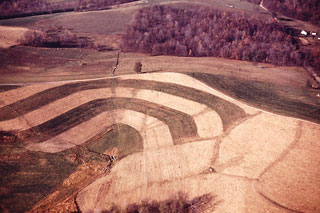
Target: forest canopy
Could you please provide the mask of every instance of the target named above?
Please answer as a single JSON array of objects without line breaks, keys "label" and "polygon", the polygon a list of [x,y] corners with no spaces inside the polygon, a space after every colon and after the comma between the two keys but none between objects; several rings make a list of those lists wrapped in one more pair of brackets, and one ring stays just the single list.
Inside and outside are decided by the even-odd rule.
[{"label": "forest canopy", "polygon": [[314,24],[320,24],[320,0],[268,0],[264,0],[263,2],[264,6],[271,10],[272,11],[278,12],[289,17],[295,18],[301,20],[310,22]]},{"label": "forest canopy", "polygon": [[23,16],[43,14],[58,12],[69,11],[83,11],[90,10],[105,9],[110,6],[130,2],[138,0],[76,0],[52,2],[47,0],[0,0],[0,18],[9,18]]},{"label": "forest canopy", "polygon": [[[273,12],[277,12],[286,16],[294,18],[301,20],[310,22],[314,24],[320,25],[320,0],[263,0],[263,5],[271,11]],[[262,1],[260,0],[246,0],[253,3],[258,4]]]},{"label": "forest canopy", "polygon": [[306,64],[316,66],[320,55],[312,55],[311,51],[299,48],[299,46],[293,35],[297,33],[292,29],[286,28],[275,22],[268,23],[242,13],[233,13],[202,7],[191,9],[182,9],[169,6],[155,6],[143,8],[136,12],[128,28],[123,40],[122,47],[124,51],[128,51],[150,53],[156,55],[197,56],[195,57],[210,56],[241,60],[268,63],[276,65],[296,65],[300,66]]}]

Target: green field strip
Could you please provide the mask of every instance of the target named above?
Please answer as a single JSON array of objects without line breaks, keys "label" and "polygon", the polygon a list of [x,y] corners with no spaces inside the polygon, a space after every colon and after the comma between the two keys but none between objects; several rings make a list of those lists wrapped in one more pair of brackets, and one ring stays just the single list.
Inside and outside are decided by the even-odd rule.
[{"label": "green field strip", "polygon": [[17,85],[0,85],[0,93],[3,92],[15,89],[22,87],[23,86]]},{"label": "green field strip", "polygon": [[[131,126],[124,124],[118,123],[120,124],[115,124],[106,128],[98,134],[87,141],[84,145],[90,150],[102,154],[106,151],[114,148],[118,148],[118,158],[122,158],[129,155],[134,153],[143,151],[143,139],[139,132]],[[109,129],[110,131],[105,132]]]},{"label": "green field strip", "polygon": [[19,135],[26,139],[27,142],[38,143],[47,140],[60,134],[104,112],[120,109],[136,111],[156,118],[165,123],[168,127],[175,143],[180,143],[182,138],[198,137],[196,124],[191,116],[173,109],[149,102],[137,99],[129,98],[108,98],[106,99],[96,99],[73,109],[54,118],[44,123],[27,130],[20,132]]},{"label": "green field strip", "polygon": [[267,83],[247,80],[219,75],[215,75],[203,73],[189,73],[187,74],[203,82],[209,86],[234,98],[247,103],[252,106],[283,115],[308,120],[313,122],[320,123],[320,99],[316,97],[311,97],[309,89],[303,88],[289,88],[291,87]]},{"label": "green field strip", "polygon": [[139,80],[128,80],[109,79],[105,80],[102,80],[83,82],[72,83],[48,89],[6,106],[0,108],[0,121],[10,120],[18,117],[18,115],[23,115],[27,113],[38,109],[48,104],[77,92],[94,89],[105,88],[113,88],[120,87],[133,88],[147,90],[152,90],[170,94],[203,104],[216,111],[220,116],[223,123],[224,129],[226,129],[236,120],[245,116],[244,110],[238,106],[223,99],[205,92],[193,88],[171,83],[165,83],[153,81]]}]

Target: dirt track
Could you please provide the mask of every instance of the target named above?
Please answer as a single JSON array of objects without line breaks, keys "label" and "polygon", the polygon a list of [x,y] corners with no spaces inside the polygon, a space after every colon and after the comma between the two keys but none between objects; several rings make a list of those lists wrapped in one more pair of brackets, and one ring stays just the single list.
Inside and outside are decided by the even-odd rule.
[{"label": "dirt track", "polygon": [[[83,144],[112,124],[123,123],[136,129],[143,138],[143,151],[126,156],[116,163],[108,175],[97,180],[81,191],[77,197],[77,202],[82,211],[109,208],[113,203],[124,209],[128,204],[139,203],[144,200],[164,200],[181,191],[186,193],[191,198],[208,193],[215,194],[220,201],[215,212],[284,212],[293,211],[320,212],[320,191],[316,190],[320,184],[319,156],[320,126],[314,123],[269,113],[249,106],[225,95],[184,74],[172,73],[154,73],[149,74],[126,76],[111,80],[73,83],[43,84],[25,86],[31,88],[27,93],[10,96],[17,91],[24,91],[23,87],[0,93],[0,97],[7,97],[0,111],[0,130],[19,130],[21,135],[26,137],[26,149],[55,153]],[[17,109],[14,114],[10,109]]]}]

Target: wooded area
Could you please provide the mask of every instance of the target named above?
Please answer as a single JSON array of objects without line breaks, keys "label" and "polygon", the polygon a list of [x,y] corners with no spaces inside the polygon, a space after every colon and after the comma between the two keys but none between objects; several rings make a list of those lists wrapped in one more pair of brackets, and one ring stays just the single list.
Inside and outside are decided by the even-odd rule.
[{"label": "wooded area", "polygon": [[[273,12],[277,12],[286,16],[294,18],[301,20],[310,22],[314,24],[320,25],[320,0],[264,0],[263,5],[271,11]],[[253,3],[258,4],[262,1],[260,0],[246,0]]]},{"label": "wooded area", "polygon": [[73,11],[82,11],[93,10],[106,9],[110,6],[129,2],[138,1],[136,0],[77,0],[69,1],[51,2],[43,0],[0,0],[0,18],[10,18],[23,16],[44,14],[60,12]]},{"label": "wooded area", "polygon": [[52,27],[48,27],[50,28],[46,31],[42,32],[43,31],[28,31],[24,34],[24,38],[21,39],[21,44],[28,46],[40,47],[55,48],[73,48],[77,47],[82,48],[93,48],[94,46],[93,42],[88,38],[86,37],[80,37],[74,33],[67,29],[65,29],[61,26],[56,26]]},{"label": "wooded area", "polygon": [[296,65],[300,66],[306,63],[315,66],[320,66],[316,59],[320,59],[320,53],[313,53],[309,50],[300,48],[297,41],[293,37],[293,35],[299,33],[294,30],[284,27],[275,22],[271,23],[267,23],[242,13],[231,13],[202,7],[191,9],[181,9],[168,6],[154,6],[141,9],[135,14],[123,40],[122,48],[126,51],[135,51],[147,53],[154,55],[200,56],[210,56],[257,62],[270,63],[276,65]]},{"label": "wooded area", "polygon": [[286,16],[295,18],[301,20],[310,22],[314,24],[320,24],[320,0],[268,0],[264,0],[263,3],[265,7],[272,11],[278,12]]}]

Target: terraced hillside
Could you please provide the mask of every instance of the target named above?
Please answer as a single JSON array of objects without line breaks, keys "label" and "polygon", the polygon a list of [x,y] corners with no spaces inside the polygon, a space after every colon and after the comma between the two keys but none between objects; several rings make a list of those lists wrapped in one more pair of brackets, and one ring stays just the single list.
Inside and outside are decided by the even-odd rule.
[{"label": "terraced hillside", "polygon": [[[310,122],[274,114],[254,108],[221,93],[189,75],[176,73],[158,72],[92,80],[30,84],[19,86],[1,86],[0,91],[0,130],[3,138],[14,138],[12,142],[1,141],[1,160],[0,169],[8,172],[2,175],[0,197],[2,209],[15,210],[9,203],[15,202],[20,203],[20,210],[33,210],[38,212],[50,209],[58,211],[59,205],[65,202],[84,212],[96,209],[107,210],[115,206],[124,210],[129,204],[138,204],[144,201],[164,201],[180,193],[186,194],[190,199],[209,194],[216,198],[206,205],[205,211],[226,212],[320,212],[320,171],[318,166],[320,162],[319,153],[320,126]],[[46,176],[37,185],[27,182],[31,179],[50,172],[57,180],[52,184],[47,184],[52,180]],[[31,160],[42,162],[31,167],[22,168],[16,163],[28,155]],[[103,156],[117,156],[118,160],[106,166],[101,164]],[[9,150],[16,150],[18,160],[4,157]],[[24,207],[21,200],[29,195],[30,203]],[[81,175],[88,178],[79,186]],[[29,190],[17,190],[25,185],[29,185]],[[55,171],[54,168],[63,168],[64,172]],[[30,178],[22,179],[27,172]],[[70,157],[75,155],[74,160],[70,162]],[[10,200],[13,196],[17,197],[15,201]]]}]

